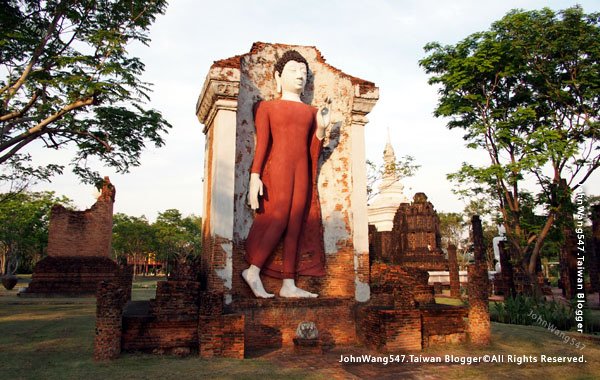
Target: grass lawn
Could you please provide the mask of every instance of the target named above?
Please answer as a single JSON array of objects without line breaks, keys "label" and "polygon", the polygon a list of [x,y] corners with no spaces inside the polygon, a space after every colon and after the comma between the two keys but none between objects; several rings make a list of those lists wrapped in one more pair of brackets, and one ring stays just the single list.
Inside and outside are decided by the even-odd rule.
[{"label": "grass lawn", "polygon": [[[257,378],[280,379],[332,379],[331,368],[336,366],[342,374],[353,374],[370,378],[407,378],[407,372],[416,365],[406,366],[397,364],[385,367],[381,364],[369,364],[362,368],[337,364],[338,352],[330,353],[315,365],[304,359],[292,356],[287,365],[282,365],[281,361],[263,358],[242,360],[220,359],[205,360],[194,357],[182,358],[141,354],[123,354],[118,360],[106,363],[96,363],[92,360],[95,317],[95,298],[63,298],[37,299],[16,297],[16,291],[7,291],[0,287],[0,371],[3,379],[203,379],[209,378],[234,379],[253,379]],[[507,325],[492,323],[493,344],[488,347],[475,347],[468,344],[429,348],[420,355],[442,356],[449,354],[460,356],[476,356],[488,354],[526,356],[532,355],[538,357],[542,354],[560,356],[584,355],[588,363],[558,364],[532,363],[518,365],[514,363],[494,364],[490,363],[467,366],[449,365],[421,364],[416,378],[449,379],[519,379],[523,378],[542,379],[600,379],[600,346],[585,340],[586,347],[582,350],[576,349],[541,327]],[[133,288],[133,299],[145,299],[153,297],[156,279],[140,279]]]}]

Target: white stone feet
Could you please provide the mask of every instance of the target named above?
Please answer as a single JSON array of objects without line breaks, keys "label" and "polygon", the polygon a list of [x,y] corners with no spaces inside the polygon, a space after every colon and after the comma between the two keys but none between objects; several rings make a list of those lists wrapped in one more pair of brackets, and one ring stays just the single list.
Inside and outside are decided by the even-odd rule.
[{"label": "white stone feet", "polygon": [[242,271],[242,276],[254,294],[258,298],[273,298],[275,294],[267,293],[263,286],[262,282],[260,278],[260,268],[256,267],[255,265],[251,265],[249,268]]},{"label": "white stone feet", "polygon": [[296,287],[294,279],[284,279],[282,287],[280,290],[279,295],[286,298],[314,298],[318,297],[318,294],[312,293]]}]

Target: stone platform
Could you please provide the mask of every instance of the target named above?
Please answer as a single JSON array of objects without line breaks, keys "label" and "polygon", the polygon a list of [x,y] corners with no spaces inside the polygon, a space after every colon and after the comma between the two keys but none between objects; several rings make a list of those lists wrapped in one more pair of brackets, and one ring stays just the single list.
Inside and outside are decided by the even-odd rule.
[{"label": "stone platform", "polygon": [[230,306],[231,310],[235,313],[245,315],[245,344],[247,352],[283,348],[281,347],[292,348],[294,344],[293,340],[296,336],[296,330],[300,322],[314,322],[319,332],[319,337],[324,347],[331,347],[337,345],[346,345],[358,343],[354,313],[356,302],[353,298],[322,298],[300,299],[274,298],[272,299],[252,299],[234,300]]},{"label": "stone platform", "polygon": [[107,257],[83,257],[69,256],[59,257],[47,256],[36,264],[31,283],[24,292],[18,294],[22,297],[89,297],[95,295],[98,284],[104,280],[113,280],[121,284],[127,293],[128,300],[131,294],[131,267],[122,267]]}]

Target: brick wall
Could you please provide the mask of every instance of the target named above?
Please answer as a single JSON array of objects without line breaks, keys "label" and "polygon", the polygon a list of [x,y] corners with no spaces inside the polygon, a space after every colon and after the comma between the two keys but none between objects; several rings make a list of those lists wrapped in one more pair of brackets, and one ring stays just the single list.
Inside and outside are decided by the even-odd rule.
[{"label": "brick wall", "polygon": [[286,299],[281,298],[273,299],[253,299],[241,300],[233,303],[233,312],[245,315],[245,341],[246,349],[252,351],[284,347],[292,347],[298,324],[302,322],[315,322],[320,336],[329,336],[333,344],[344,345],[357,343],[355,320],[353,313],[355,302],[353,298]]},{"label": "brick wall", "polygon": [[127,298],[131,299],[131,292],[132,270],[131,266],[121,267],[112,260],[105,257],[59,257],[47,256],[36,264],[31,282],[25,292],[20,296],[28,297],[43,296],[90,296],[96,294],[96,290],[99,283],[104,280],[120,282],[126,292]]},{"label": "brick wall", "polygon": [[468,309],[463,306],[437,305],[430,305],[420,308],[422,319],[422,343],[424,348],[436,345],[461,343],[466,341],[466,328],[464,319],[468,314]]},{"label": "brick wall", "polygon": [[69,210],[60,205],[53,206],[51,211],[48,240],[47,256],[61,257],[70,256],[85,257],[110,257],[112,231],[114,188],[106,177],[105,184],[97,201],[90,209],[83,211],[75,211]]},{"label": "brick wall", "polygon": [[360,332],[361,338],[367,347],[384,352],[395,352],[407,350],[422,350],[421,321],[420,310],[404,310],[384,309],[377,307],[368,306],[363,308],[359,313]]},{"label": "brick wall", "polygon": [[221,357],[243,359],[245,352],[245,344],[244,340],[245,326],[245,316],[242,314],[228,314],[216,316],[200,316],[198,324],[199,350],[200,356],[204,358]]}]

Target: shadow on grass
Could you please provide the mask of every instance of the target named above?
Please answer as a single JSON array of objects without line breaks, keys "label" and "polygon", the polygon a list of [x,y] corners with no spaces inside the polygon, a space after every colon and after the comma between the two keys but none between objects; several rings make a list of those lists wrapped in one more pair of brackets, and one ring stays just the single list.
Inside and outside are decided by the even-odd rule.
[{"label": "shadow on grass", "polygon": [[[97,363],[92,360],[95,323],[95,304],[55,304],[56,300],[49,303],[47,299],[28,299],[27,303],[7,302],[13,297],[2,297],[0,301],[0,371],[5,379],[147,379],[253,379],[260,377],[279,379],[307,379],[305,370],[278,368],[269,361],[256,359],[248,360],[218,359],[204,360],[197,357],[182,358],[141,354],[124,354],[117,360],[105,363]],[[311,378],[324,378],[317,375]]]}]

